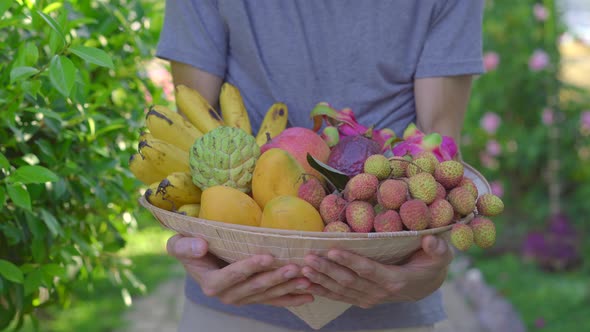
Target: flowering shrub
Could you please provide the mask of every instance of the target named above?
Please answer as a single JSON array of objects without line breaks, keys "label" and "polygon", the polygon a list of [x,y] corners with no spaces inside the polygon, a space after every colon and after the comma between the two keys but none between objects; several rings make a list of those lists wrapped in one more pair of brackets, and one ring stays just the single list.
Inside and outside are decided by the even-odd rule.
[{"label": "flowering shrub", "polygon": [[[484,16],[484,64],[487,72],[475,81],[466,121],[462,150],[465,159],[482,171],[490,181],[494,192],[504,197],[507,211],[504,219],[516,230],[524,231],[540,227],[551,218],[551,207],[560,206],[560,210],[572,216],[571,222],[583,228],[583,218],[574,217],[590,215],[590,206],[585,202],[590,194],[590,170],[582,165],[590,163],[590,99],[588,95],[559,81],[558,76],[560,65],[559,43],[563,31],[557,19],[553,1],[487,1]],[[550,187],[554,192],[550,197]]]}]

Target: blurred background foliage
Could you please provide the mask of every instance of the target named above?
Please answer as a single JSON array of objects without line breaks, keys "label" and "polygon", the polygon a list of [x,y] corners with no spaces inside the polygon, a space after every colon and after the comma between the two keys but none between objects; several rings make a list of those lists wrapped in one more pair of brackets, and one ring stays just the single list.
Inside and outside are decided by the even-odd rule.
[{"label": "blurred background foliage", "polygon": [[[108,331],[124,325],[123,314],[135,297],[147,293],[161,281],[183,274],[176,263],[164,254],[164,244],[170,233],[158,226],[151,216],[138,208],[136,200],[140,186],[127,169],[127,160],[135,150],[146,107],[153,103],[173,105],[173,88],[167,67],[153,57],[163,19],[164,1],[151,0],[85,1],[0,0],[0,110],[0,324],[0,328],[53,331]],[[506,204],[506,213],[498,219],[499,239],[494,251],[468,253],[487,280],[514,304],[529,328],[559,331],[579,331],[579,322],[564,317],[587,317],[590,304],[588,244],[581,243],[580,237],[589,233],[586,216],[590,215],[590,206],[585,202],[590,195],[590,88],[570,84],[590,77],[568,67],[563,58],[573,40],[561,22],[554,1],[487,1],[484,19],[484,48],[487,73],[476,79],[466,119],[462,150],[465,160],[483,172]],[[561,310],[555,310],[554,303],[560,303]]]}]

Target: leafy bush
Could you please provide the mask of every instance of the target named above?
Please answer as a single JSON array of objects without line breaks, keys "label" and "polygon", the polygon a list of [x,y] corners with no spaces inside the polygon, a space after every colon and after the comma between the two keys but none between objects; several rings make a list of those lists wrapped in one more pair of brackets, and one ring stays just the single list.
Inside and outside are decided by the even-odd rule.
[{"label": "leafy bush", "polygon": [[138,184],[127,169],[127,159],[134,149],[143,116],[146,90],[154,92],[153,100],[158,103],[161,97],[160,90],[144,79],[142,62],[153,57],[153,50],[161,24],[163,3],[155,1],[147,6],[141,1],[72,1],[58,2],[1,0],[0,5],[0,86],[0,198],[0,307],[0,329],[10,325],[19,327],[24,317],[45,306],[57,303],[67,305],[72,280],[87,280],[90,288],[94,277],[109,274],[114,283],[122,285],[125,280],[134,278],[127,261],[116,254],[125,244],[125,236],[135,225],[132,213],[137,206],[135,192]]},{"label": "leafy bush", "polygon": [[[488,179],[493,180],[494,190],[503,196],[507,211],[504,215],[512,230],[519,230],[520,236],[528,229],[543,224],[552,214],[561,210],[572,216],[581,216],[590,214],[590,207],[582,198],[590,195],[590,186],[582,184],[590,182],[590,170],[583,166],[589,162],[590,132],[584,125],[584,110],[590,110],[590,95],[559,80],[560,64],[559,45],[563,30],[553,0],[538,1],[529,0],[520,2],[487,1],[484,16],[484,43],[485,61],[488,72],[476,80],[465,124],[466,132],[463,149],[466,160],[482,171]],[[572,218],[578,226],[583,227],[583,218]]]}]

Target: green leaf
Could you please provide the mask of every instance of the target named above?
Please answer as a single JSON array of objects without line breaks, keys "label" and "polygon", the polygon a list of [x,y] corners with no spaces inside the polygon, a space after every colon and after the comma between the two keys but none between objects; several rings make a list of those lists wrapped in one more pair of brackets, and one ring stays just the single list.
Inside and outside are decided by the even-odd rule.
[{"label": "green leaf", "polygon": [[1,275],[6,279],[16,283],[23,283],[24,280],[24,276],[22,272],[17,266],[10,262],[6,260],[0,259],[0,275]]},{"label": "green leaf", "polygon": [[52,234],[53,236],[62,235],[63,235],[61,226],[53,214],[44,209],[41,209],[41,217]]},{"label": "green leaf", "polygon": [[25,295],[29,295],[33,293],[38,290],[39,287],[43,285],[43,273],[40,269],[36,269],[27,274],[26,278],[24,281],[24,291]]},{"label": "green leaf", "polygon": [[7,188],[8,195],[11,199],[15,205],[28,210],[31,210],[31,201],[30,196],[24,185],[20,184],[15,184],[11,185],[8,185]]},{"label": "green leaf", "polygon": [[4,187],[0,186],[0,206],[4,206],[5,200],[6,200],[6,196]]},{"label": "green leaf", "polygon": [[50,64],[49,73],[50,81],[54,86],[63,96],[68,97],[70,93],[75,81],[75,77],[76,69],[74,65],[71,60],[64,56],[54,56]]},{"label": "green leaf", "polygon": [[348,175],[345,174],[333,168],[314,158],[311,154],[307,153],[307,160],[310,165],[315,169],[330,183],[338,190],[340,191],[344,190],[344,188],[349,179]]},{"label": "green leaf", "polygon": [[10,168],[10,164],[6,157],[0,151],[0,169],[4,169],[8,170]]},{"label": "green leaf", "polygon": [[38,73],[39,71],[35,68],[26,66],[22,66],[20,67],[16,67],[11,70],[10,75],[10,83],[12,83],[18,80],[25,79],[30,77]]},{"label": "green leaf", "polygon": [[81,58],[86,61],[103,67],[107,67],[114,70],[114,65],[112,60],[106,52],[97,48],[78,45],[79,46],[74,46],[70,47],[70,51]]},{"label": "green leaf", "polygon": [[61,2],[55,2],[46,6],[42,11],[43,13],[47,14],[60,8],[63,7],[63,3]]},{"label": "green leaf", "polygon": [[28,65],[32,66],[36,64],[38,60],[39,56],[39,52],[37,46],[33,43],[31,42],[27,42],[24,47],[25,57],[25,63]]},{"label": "green leaf", "polygon": [[65,35],[62,27],[50,16],[46,14],[41,11],[38,10],[36,11],[45,21],[61,38],[65,43],[66,39],[65,41]]},{"label": "green leaf", "polygon": [[57,175],[48,169],[42,166],[36,166],[26,165],[20,167],[13,173],[8,177],[8,180],[14,183],[18,182],[26,184],[31,183],[37,183],[56,182],[59,178]]},{"label": "green leaf", "polygon": [[3,15],[12,4],[15,1],[13,0],[0,0],[0,17],[4,16]]}]

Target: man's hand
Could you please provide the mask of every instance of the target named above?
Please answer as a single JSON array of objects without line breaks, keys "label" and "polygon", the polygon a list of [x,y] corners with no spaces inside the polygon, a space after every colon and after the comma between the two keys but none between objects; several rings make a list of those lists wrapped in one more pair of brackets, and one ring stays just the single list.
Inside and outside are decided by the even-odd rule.
[{"label": "man's hand", "polygon": [[305,259],[307,266],[303,267],[302,272],[313,283],[308,290],[312,294],[326,297],[335,300],[349,303],[365,308],[369,308],[375,305],[387,302],[416,301],[428,296],[440,287],[446,278],[448,266],[452,259],[452,253],[445,240],[429,235],[422,239],[422,249],[417,252],[403,265],[384,265],[361,256],[340,250],[330,250],[325,258],[309,254]]},{"label": "man's hand", "polygon": [[240,305],[257,303],[278,306],[297,306],[314,301],[311,294],[301,294],[301,290],[310,286],[310,282],[305,278],[301,278],[300,267],[294,264],[290,264],[277,269],[270,269],[274,259],[271,255],[257,255],[229,264],[208,253],[207,242],[200,238],[184,237],[180,235],[175,235],[168,240],[167,247],[169,254],[177,258],[183,265],[188,274],[200,284],[205,295],[219,298],[224,304]]}]

